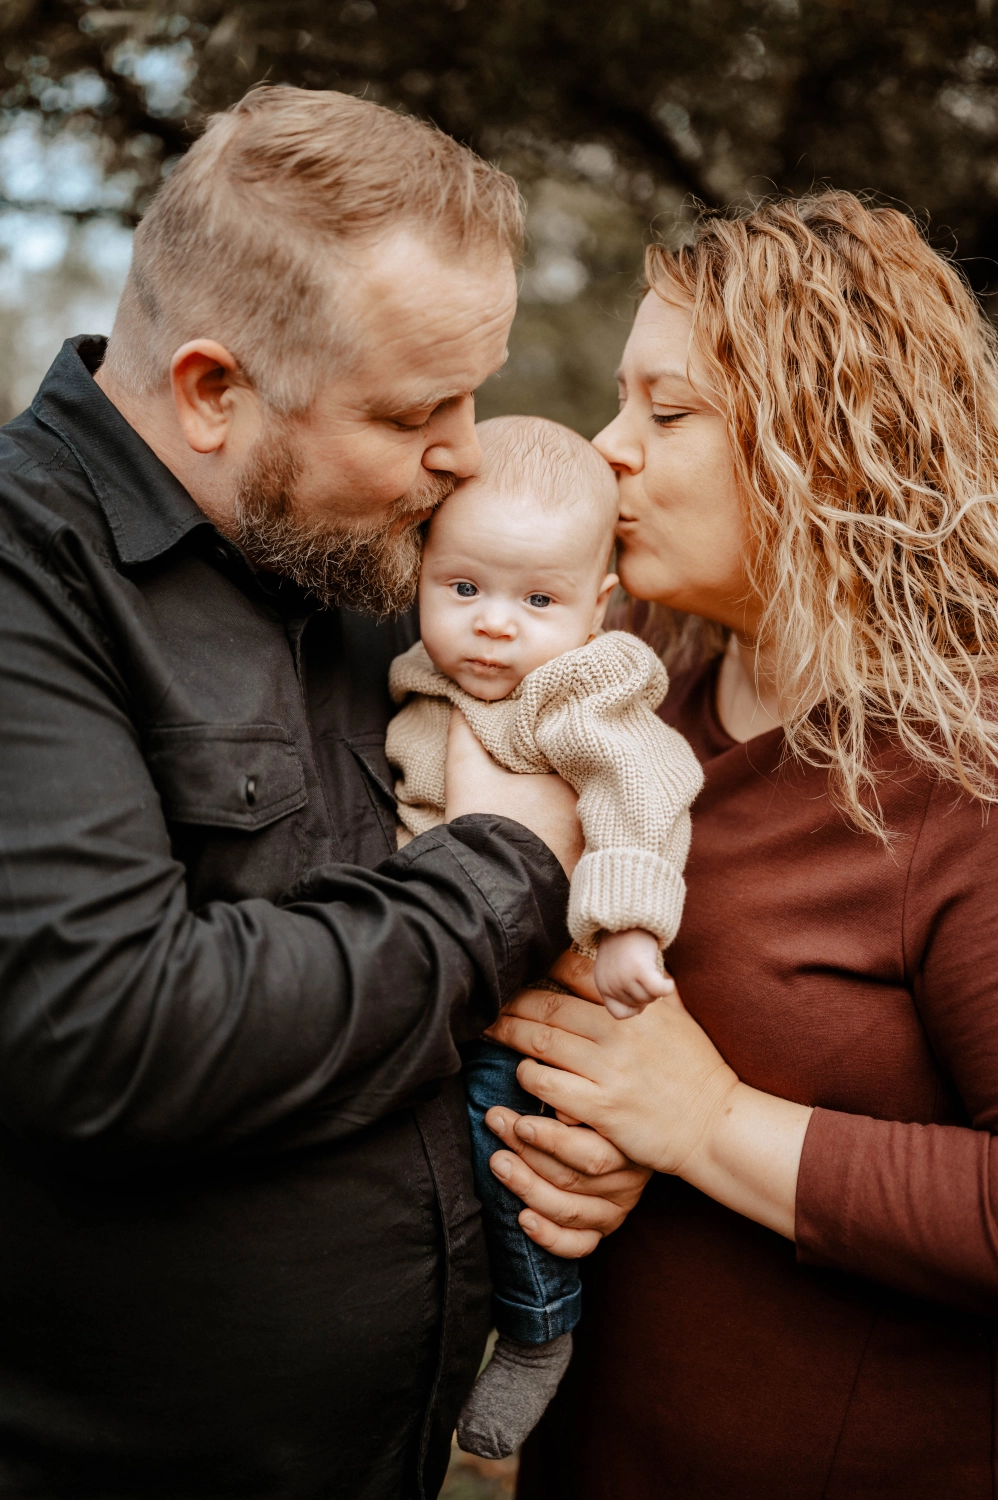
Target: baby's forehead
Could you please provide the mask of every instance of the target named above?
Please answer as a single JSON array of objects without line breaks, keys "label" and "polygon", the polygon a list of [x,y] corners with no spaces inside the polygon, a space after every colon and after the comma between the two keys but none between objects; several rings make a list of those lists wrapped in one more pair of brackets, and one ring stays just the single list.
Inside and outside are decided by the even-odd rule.
[{"label": "baby's forehead", "polygon": [[432,531],[439,531],[452,538],[463,533],[497,529],[509,536],[520,534],[542,546],[546,537],[563,545],[566,537],[572,537],[596,547],[604,537],[611,538],[616,516],[616,506],[584,479],[576,486],[546,486],[527,476],[518,483],[515,476],[506,475],[500,480],[486,473],[464,481],[441,506],[433,519]]}]

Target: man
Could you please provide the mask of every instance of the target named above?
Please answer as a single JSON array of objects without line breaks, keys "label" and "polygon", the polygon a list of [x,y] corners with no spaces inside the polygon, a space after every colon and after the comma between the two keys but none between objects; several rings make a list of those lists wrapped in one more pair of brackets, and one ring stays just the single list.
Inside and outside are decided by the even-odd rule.
[{"label": "man", "polygon": [[[0,437],[0,838],[0,1493],[43,1497],[351,1497],[386,1500],[437,1494],[456,1410],[474,1375],[487,1325],[487,1285],[470,1182],[456,1048],[559,952],[573,845],[571,802],[561,782],[475,772],[465,743],[464,817],[395,853],[392,783],[383,748],[388,661],[414,639],[411,620],[372,621],[412,602],[423,520],[477,461],[472,390],[501,363],[513,310],[520,207],[510,181],[428,126],[343,95],[261,89],[211,124],[173,174],[137,233],[133,265],[110,342],[82,338],[65,345],[29,410]],[[529,1173],[542,1214],[598,1229],[613,1220],[592,1189],[574,1200]]]}]

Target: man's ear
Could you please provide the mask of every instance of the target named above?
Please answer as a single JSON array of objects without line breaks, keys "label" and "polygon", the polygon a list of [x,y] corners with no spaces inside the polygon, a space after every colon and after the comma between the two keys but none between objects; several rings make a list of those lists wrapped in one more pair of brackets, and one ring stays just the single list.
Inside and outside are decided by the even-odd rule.
[{"label": "man's ear", "polygon": [[617,586],[619,579],[615,573],[608,573],[602,581],[597,599],[592,628],[593,635],[602,627],[608,605],[613,589]]},{"label": "man's ear", "polygon": [[170,374],[172,390],[179,424],[190,449],[205,455],[218,451],[225,443],[234,416],[237,396],[246,390],[246,383],[239,374],[237,361],[221,344],[211,340],[197,340],[181,346],[172,357]]}]

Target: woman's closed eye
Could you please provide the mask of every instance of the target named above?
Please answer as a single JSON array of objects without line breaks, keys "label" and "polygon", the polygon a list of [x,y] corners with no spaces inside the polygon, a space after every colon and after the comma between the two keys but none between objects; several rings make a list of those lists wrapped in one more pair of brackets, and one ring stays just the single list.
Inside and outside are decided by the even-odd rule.
[{"label": "woman's closed eye", "polygon": [[533,607],[538,608],[545,608],[553,602],[551,596],[541,593],[532,593],[527,596],[526,602]]},{"label": "woman's closed eye", "polygon": [[685,417],[692,414],[688,411],[681,410],[672,412],[653,412],[652,419],[655,424],[661,427],[672,425],[676,423]]}]

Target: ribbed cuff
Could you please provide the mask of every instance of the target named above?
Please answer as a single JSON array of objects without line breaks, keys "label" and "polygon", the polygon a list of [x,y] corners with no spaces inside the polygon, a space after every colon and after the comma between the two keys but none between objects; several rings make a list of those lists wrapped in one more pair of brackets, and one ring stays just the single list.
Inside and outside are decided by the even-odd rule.
[{"label": "ribbed cuff", "polygon": [[638,928],[652,932],[665,947],[672,942],[679,928],[685,896],[685,883],[681,874],[674,866],[656,854],[632,848],[600,850],[582,857],[572,877],[568,918],[569,931],[582,952],[595,953],[595,938],[600,931],[621,931]]}]

